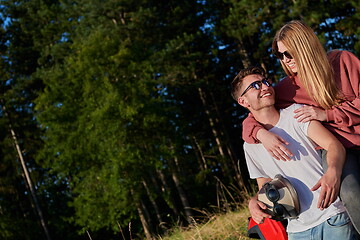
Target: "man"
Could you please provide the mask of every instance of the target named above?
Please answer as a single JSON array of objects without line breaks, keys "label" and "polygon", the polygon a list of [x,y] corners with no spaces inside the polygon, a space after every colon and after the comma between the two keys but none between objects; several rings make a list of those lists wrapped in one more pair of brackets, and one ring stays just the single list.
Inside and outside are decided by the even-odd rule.
[{"label": "man", "polygon": [[[345,159],[345,149],[337,139],[324,127],[318,121],[311,121],[304,124],[293,119],[293,111],[300,106],[293,105],[279,112],[274,106],[275,100],[275,94],[270,82],[265,76],[265,71],[258,67],[250,67],[239,72],[232,83],[232,96],[240,105],[248,109],[259,123],[263,125],[266,129],[279,135],[289,143],[287,146],[293,154],[291,161],[280,161],[273,159],[261,144],[244,144],[245,155],[251,179],[256,178],[259,189],[278,174],[282,175],[290,181],[298,193],[300,204],[300,214],[297,218],[288,220],[287,230],[289,239],[356,239],[357,236],[343,205],[338,197],[342,169]],[[250,199],[249,206],[250,212],[255,222],[260,223],[266,218],[271,218],[269,214],[265,213],[266,205],[259,201],[257,195]],[[323,174],[320,154],[315,150],[318,146],[327,150],[328,170]]]}]

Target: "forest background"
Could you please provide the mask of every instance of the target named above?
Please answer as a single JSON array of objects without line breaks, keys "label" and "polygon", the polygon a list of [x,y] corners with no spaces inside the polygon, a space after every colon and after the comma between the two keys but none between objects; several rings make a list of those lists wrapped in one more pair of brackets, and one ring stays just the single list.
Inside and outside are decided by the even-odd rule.
[{"label": "forest background", "polygon": [[327,50],[346,49],[360,56],[360,6],[358,1],[330,0],[317,1],[291,0],[260,1],[256,0],[78,0],[2,0],[0,6],[1,35],[0,42],[0,101],[0,239],[89,239],[120,239],[119,231],[125,239],[150,239],[165,233],[173,226],[186,226],[204,217],[214,206],[221,211],[226,211],[243,202],[253,190],[249,180],[242,149],[241,124],[247,113],[231,99],[229,85],[239,70],[250,65],[262,65],[276,82],[285,76],[278,61],[271,53],[271,42],[276,31],[289,20],[302,19],[314,29]]}]

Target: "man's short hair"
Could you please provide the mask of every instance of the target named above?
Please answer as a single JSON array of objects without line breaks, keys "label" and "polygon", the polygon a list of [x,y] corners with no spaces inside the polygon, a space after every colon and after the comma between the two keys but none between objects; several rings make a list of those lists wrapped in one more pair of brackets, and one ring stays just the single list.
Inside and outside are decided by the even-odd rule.
[{"label": "man's short hair", "polygon": [[261,67],[257,66],[252,66],[241,70],[234,79],[231,83],[231,94],[235,101],[238,101],[239,95],[241,93],[238,93],[242,85],[243,81],[243,79],[247,76],[256,74],[264,76],[266,75],[266,71]]}]

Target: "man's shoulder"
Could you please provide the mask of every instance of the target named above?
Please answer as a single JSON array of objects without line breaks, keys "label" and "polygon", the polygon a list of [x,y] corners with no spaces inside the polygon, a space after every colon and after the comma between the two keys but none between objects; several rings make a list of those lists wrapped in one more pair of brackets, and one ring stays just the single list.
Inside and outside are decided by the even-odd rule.
[{"label": "man's shoulder", "polygon": [[290,114],[294,115],[294,111],[299,108],[303,106],[304,105],[295,103],[293,104],[292,104],[289,106],[283,109],[280,109],[280,114]]},{"label": "man's shoulder", "polygon": [[257,149],[261,146],[263,145],[261,143],[257,144],[252,144],[245,142],[244,142],[243,146],[244,152],[249,152],[253,150],[253,149]]},{"label": "man's shoulder", "polygon": [[260,143],[256,144],[252,144],[244,142],[243,147],[244,153],[249,156],[253,157],[263,155],[267,153],[267,152],[263,150],[265,150],[264,146]]},{"label": "man's shoulder", "polygon": [[[296,113],[294,111],[304,106],[305,105],[299,104],[293,104],[288,107],[284,109],[280,109],[280,114],[281,120],[277,126],[280,130],[277,131],[277,134],[286,134],[292,135],[295,133],[304,132],[306,136],[307,134],[307,130],[309,123],[310,122],[300,122],[294,117]],[[285,131],[286,133],[282,132]]]}]

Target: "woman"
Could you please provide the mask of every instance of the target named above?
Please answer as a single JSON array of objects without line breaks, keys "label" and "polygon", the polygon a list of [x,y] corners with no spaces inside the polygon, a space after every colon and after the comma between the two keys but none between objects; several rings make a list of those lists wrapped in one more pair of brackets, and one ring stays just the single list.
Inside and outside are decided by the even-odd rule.
[{"label": "woman", "polygon": [[[347,209],[353,224],[359,233],[360,227],[360,205],[356,204],[360,194],[360,88],[360,60],[348,51],[333,51],[327,55],[319,40],[311,28],[302,22],[295,20],[283,26],[275,35],[272,46],[274,54],[280,59],[283,68],[287,75],[275,88],[276,94],[277,107],[283,108],[295,103],[306,104],[301,108],[296,110],[294,117],[303,122],[314,120],[319,120],[340,140],[347,149],[347,156],[343,172],[340,195]],[[286,148],[287,142],[281,138],[267,131],[250,116],[243,123],[243,139],[249,143],[256,143],[261,142],[273,157],[279,160],[291,160],[292,153]],[[325,170],[326,170],[326,160],[323,160]],[[327,157],[323,150],[323,159]]]}]

